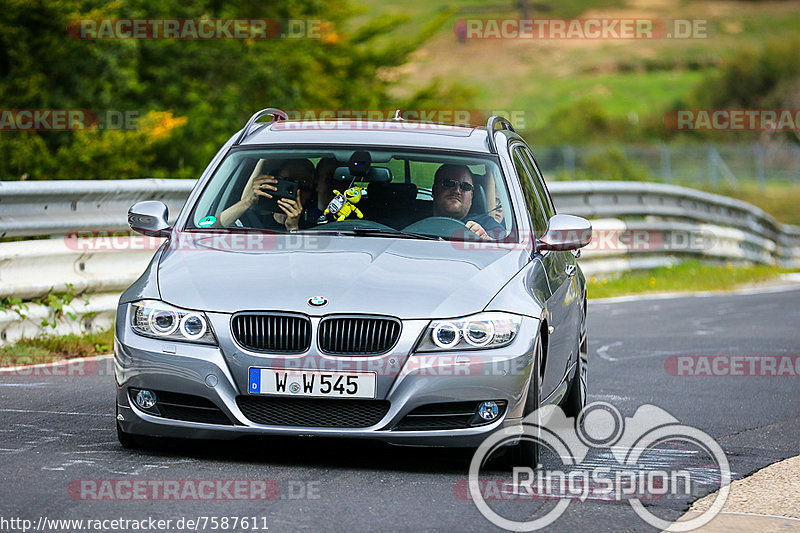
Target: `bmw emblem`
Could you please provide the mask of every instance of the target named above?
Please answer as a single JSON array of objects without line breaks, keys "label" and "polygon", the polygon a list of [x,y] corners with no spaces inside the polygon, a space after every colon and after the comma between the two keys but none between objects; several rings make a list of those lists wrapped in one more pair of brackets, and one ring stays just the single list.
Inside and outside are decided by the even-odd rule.
[{"label": "bmw emblem", "polygon": [[308,303],[310,306],[319,307],[325,306],[328,302],[328,300],[324,297],[320,296],[317,296],[309,298]]}]

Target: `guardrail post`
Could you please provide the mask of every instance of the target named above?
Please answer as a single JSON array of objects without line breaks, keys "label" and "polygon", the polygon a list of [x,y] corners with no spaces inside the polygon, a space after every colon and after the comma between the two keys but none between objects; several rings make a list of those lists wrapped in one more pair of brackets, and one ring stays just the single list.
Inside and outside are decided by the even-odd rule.
[{"label": "guardrail post", "polygon": [[753,148],[755,156],[756,174],[760,190],[765,190],[765,152],[763,147],[758,143],[754,143]]},{"label": "guardrail post", "polygon": [[793,145],[793,150],[795,155],[797,170],[798,168],[798,178],[800,178],[800,146],[795,145],[794,147]]},{"label": "guardrail post", "polygon": [[659,146],[661,166],[661,176],[663,180],[668,182],[672,182],[671,157],[671,151],[669,147],[662,141]]},{"label": "guardrail post", "polygon": [[718,175],[717,162],[715,157],[715,151],[712,145],[709,143],[707,148],[708,152],[707,159],[708,163],[709,181],[710,185],[715,189],[719,188],[718,187]]},{"label": "guardrail post", "polygon": [[573,180],[575,179],[575,153],[574,148],[570,145],[565,145],[562,149],[563,154],[564,158],[564,165],[566,173],[567,173],[568,179]]}]

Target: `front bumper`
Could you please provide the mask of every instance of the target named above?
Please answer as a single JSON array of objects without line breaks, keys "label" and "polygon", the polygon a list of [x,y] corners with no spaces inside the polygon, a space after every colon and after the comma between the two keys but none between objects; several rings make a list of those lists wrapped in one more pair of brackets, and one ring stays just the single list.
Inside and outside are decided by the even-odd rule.
[{"label": "front bumper", "polygon": [[[507,347],[491,350],[409,356],[428,320],[405,320],[400,340],[390,353],[373,357],[334,357],[317,352],[314,347],[304,354],[291,357],[249,353],[232,340],[229,326],[230,314],[207,314],[219,342],[219,347],[166,341],[139,336],[130,329],[126,304],[118,310],[115,344],[114,370],[117,387],[117,420],[124,432],[140,435],[188,438],[231,439],[247,436],[266,435],[346,437],[376,439],[394,444],[440,446],[478,446],[487,435],[499,428],[519,425],[530,379],[539,320],[525,317],[516,340]],[[237,404],[237,397],[247,395],[246,371],[250,366],[331,370],[376,370],[378,374],[376,399],[389,401],[389,408],[380,421],[368,427],[311,427],[258,424],[247,418]],[[458,429],[400,430],[394,429],[412,410],[425,405],[449,402],[476,402],[485,400],[502,400],[508,403],[503,415],[492,424]],[[156,390],[196,396],[208,400],[230,419],[230,425],[193,422],[154,415],[139,408],[129,400],[130,388]],[[312,319],[315,333],[318,320]]]}]

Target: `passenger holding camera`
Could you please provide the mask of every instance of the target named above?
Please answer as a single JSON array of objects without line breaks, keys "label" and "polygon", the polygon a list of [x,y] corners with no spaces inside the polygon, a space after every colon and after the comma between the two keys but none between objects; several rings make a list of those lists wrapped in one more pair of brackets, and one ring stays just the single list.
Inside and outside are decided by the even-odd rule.
[{"label": "passenger holding camera", "polygon": [[308,159],[291,159],[284,162],[277,173],[277,177],[266,174],[264,167],[268,160],[260,159],[243,190],[241,200],[223,211],[220,215],[220,223],[224,228],[232,225],[248,211],[256,207],[260,198],[273,199],[271,192],[277,191],[278,179],[297,182],[298,194],[298,199],[282,198],[277,199],[277,207],[283,212],[275,212],[264,209],[254,211],[261,221],[264,229],[293,231],[299,229],[301,225],[305,226],[312,225],[312,222],[303,220],[304,207],[312,201],[311,209],[315,209],[316,196],[314,184],[315,170],[314,166]]}]

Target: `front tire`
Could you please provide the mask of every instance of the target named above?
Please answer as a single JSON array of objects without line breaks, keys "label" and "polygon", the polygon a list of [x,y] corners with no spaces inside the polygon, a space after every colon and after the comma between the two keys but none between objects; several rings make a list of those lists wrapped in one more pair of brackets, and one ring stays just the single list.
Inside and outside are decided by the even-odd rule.
[{"label": "front tire", "polygon": [[587,402],[588,356],[588,346],[586,333],[582,332],[581,339],[579,346],[579,352],[576,364],[577,366],[574,377],[571,381],[568,393],[561,407],[567,417],[576,418],[584,408]]},{"label": "front tire", "polygon": [[[538,436],[539,420],[527,420],[528,415],[538,412],[540,401],[540,385],[539,380],[542,357],[542,343],[541,334],[537,338],[534,354],[534,362],[527,394],[526,402],[523,412],[523,427],[536,427]],[[510,469],[517,467],[529,467],[534,469],[538,466],[539,458],[539,442],[524,438],[516,444],[509,447],[505,459],[506,466]]]},{"label": "front tire", "polygon": [[123,431],[118,421],[116,427],[118,440],[124,449],[136,449],[140,448],[140,444],[136,436],[130,434]]}]

